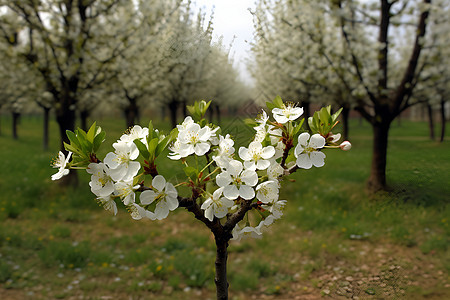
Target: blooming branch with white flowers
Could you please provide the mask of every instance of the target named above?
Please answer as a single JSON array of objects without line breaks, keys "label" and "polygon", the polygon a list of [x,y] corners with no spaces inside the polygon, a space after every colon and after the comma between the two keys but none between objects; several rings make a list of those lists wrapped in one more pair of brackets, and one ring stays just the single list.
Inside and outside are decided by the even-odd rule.
[{"label": "blooming branch with white flowers", "polygon": [[[242,146],[236,153],[231,135],[222,135],[220,127],[207,123],[204,117],[209,104],[203,101],[189,108],[196,120],[189,116],[168,135],[161,134],[150,122],[148,129],[135,125],[113,144],[114,151],[107,154],[102,163],[97,157],[97,151],[104,139],[105,133],[94,123],[87,133],[79,129],[68,133],[70,144],[65,144],[66,150],[72,153],[72,161],[60,153],[54,165],[60,170],[51,179],[58,179],[67,174],[70,169],[85,169],[91,176],[90,187],[100,205],[115,214],[120,201],[127,209],[133,219],[163,220],[178,207],[184,207],[209,228],[215,237],[217,251],[215,279],[218,299],[228,299],[228,285],[226,273],[227,248],[230,240],[240,240],[247,237],[260,237],[269,226],[282,217],[287,201],[279,199],[283,178],[300,169],[324,166],[326,157],[323,150],[333,148],[347,150],[352,146],[348,141],[338,144],[339,136],[331,133],[339,113],[331,114],[330,107],[324,108],[308,120],[312,135],[302,129],[302,120],[303,109],[291,104],[286,104],[278,97],[267,105],[275,119],[271,122],[265,110],[253,123],[256,134],[247,147]],[[159,173],[155,160],[162,155],[183,166],[187,180],[175,186]],[[189,193],[181,194],[176,188],[181,185],[188,187]],[[150,186],[144,184],[150,180]]]}]

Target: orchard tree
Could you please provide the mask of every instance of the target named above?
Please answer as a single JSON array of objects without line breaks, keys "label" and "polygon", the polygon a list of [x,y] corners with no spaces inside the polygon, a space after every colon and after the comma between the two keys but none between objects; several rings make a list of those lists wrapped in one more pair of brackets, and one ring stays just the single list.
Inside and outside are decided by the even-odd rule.
[{"label": "orchard tree", "polygon": [[160,48],[162,59],[159,64],[162,69],[162,76],[159,84],[164,105],[168,106],[170,114],[170,118],[173,126],[177,125],[177,115],[179,108],[183,108],[183,115],[187,116],[186,106],[195,100],[196,91],[205,84],[205,77],[206,72],[205,68],[207,59],[211,52],[212,34],[213,28],[211,19],[205,24],[205,15],[200,10],[194,20],[192,17],[190,2],[182,10],[178,10],[164,31],[163,38],[164,43]]},{"label": "orchard tree", "polygon": [[[297,2],[287,1],[283,3],[279,2],[274,3],[261,1],[252,12],[254,21],[255,33],[255,41],[252,46],[252,51],[254,55],[254,60],[251,65],[252,76],[256,79],[258,91],[263,91],[267,98],[274,97],[266,91],[277,92],[285,98],[295,100],[305,109],[305,115],[309,115],[309,103],[333,103],[343,108],[342,117],[344,121],[344,136],[348,137],[348,116],[353,100],[349,93],[342,88],[341,82],[337,79],[326,58],[319,54],[326,43],[334,51],[333,55],[334,59],[341,60],[340,68],[344,70],[345,64],[343,47],[334,36],[336,26],[324,19],[323,14],[318,14],[314,5],[302,7],[305,12],[300,13]],[[314,32],[315,36],[308,35],[298,30],[299,26]],[[342,72],[343,76],[347,76],[346,72]]]},{"label": "orchard tree", "polygon": [[164,46],[164,32],[170,24],[174,22],[179,10],[181,10],[187,5],[181,0],[168,1],[162,0],[153,0],[151,1],[139,1],[136,6],[137,14],[134,20],[136,29],[133,35],[128,39],[128,50],[120,54],[112,65],[110,71],[114,78],[110,87],[120,96],[116,98],[118,105],[123,112],[126,120],[126,127],[131,127],[139,121],[140,111],[151,103],[156,101],[156,96],[163,80],[164,72],[164,68],[161,68],[160,63],[163,58],[160,48]]},{"label": "orchard tree", "polygon": [[[329,68],[339,80],[343,89],[353,96],[356,102],[354,107],[373,127],[373,152],[370,175],[367,184],[368,190],[374,192],[386,188],[386,172],[388,137],[390,125],[399,114],[414,104],[411,97],[420,77],[420,58],[424,48],[428,47],[426,36],[430,10],[436,11],[445,5],[443,1],[435,0],[433,6],[430,0],[417,1],[385,0],[360,2],[348,0],[318,1],[290,0],[276,1],[277,5],[290,5],[298,15],[298,20],[304,20],[300,23],[292,24],[292,28],[303,34],[316,44],[318,50],[316,54],[327,61]],[[403,34],[408,31],[410,27],[414,38],[408,46],[408,55],[400,57],[404,63],[398,64],[399,46]],[[309,19],[319,17],[327,24],[326,28],[333,29],[325,40],[323,34]]]},{"label": "orchard tree", "polygon": [[25,32],[27,37],[18,43],[22,45],[17,54],[28,62],[30,68],[37,70],[44,81],[46,90],[52,94],[56,117],[60,130],[61,146],[64,150],[63,142],[69,142],[66,135],[66,130],[74,130],[78,100],[80,91],[94,87],[108,63],[124,51],[127,38],[133,32],[133,28],[114,16],[121,9],[133,13],[133,2],[122,0],[95,0],[91,1],[73,0],[62,1],[50,0],[36,2],[32,0],[21,1],[17,0],[0,0],[0,9],[14,16],[16,22],[10,22],[2,16],[0,24],[2,33],[8,36],[17,32]]}]

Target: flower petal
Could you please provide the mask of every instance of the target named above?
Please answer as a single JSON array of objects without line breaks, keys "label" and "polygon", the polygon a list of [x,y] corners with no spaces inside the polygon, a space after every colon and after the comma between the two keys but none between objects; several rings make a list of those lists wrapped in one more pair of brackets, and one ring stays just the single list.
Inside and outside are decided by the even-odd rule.
[{"label": "flower petal", "polygon": [[323,148],[325,145],[325,138],[319,134],[314,134],[313,136],[312,134],[309,144],[309,146],[314,148],[317,149]]},{"label": "flower petal", "polygon": [[231,177],[227,171],[224,171],[216,176],[216,184],[220,187],[224,187],[229,185],[232,181]]},{"label": "flower petal", "polygon": [[254,190],[252,187],[245,185],[241,185],[239,189],[239,195],[244,199],[249,200],[254,198],[255,194]]},{"label": "flower petal", "polygon": [[225,187],[223,193],[225,197],[231,200],[233,200],[239,197],[239,192],[238,188],[234,185],[229,185]]},{"label": "flower petal", "polygon": [[300,154],[297,158],[296,163],[299,168],[309,169],[312,167],[312,163],[310,158],[309,158],[308,154],[304,153],[302,154]]},{"label": "flower petal", "polygon": [[145,190],[147,191],[143,191],[140,196],[140,200],[141,204],[146,205],[148,205],[152,203],[158,195],[157,193],[156,193],[152,190]]},{"label": "flower petal", "polygon": [[161,175],[157,175],[153,178],[152,183],[152,187],[158,191],[163,191],[165,187],[166,183],[166,182],[165,178]]},{"label": "flower petal", "polygon": [[306,132],[302,133],[301,133],[298,138],[298,145],[300,145],[304,148],[308,146],[308,141],[310,137],[310,134]]},{"label": "flower petal", "polygon": [[321,167],[325,164],[324,160],[326,156],[323,152],[315,151],[310,153],[310,159],[312,163],[315,167]]}]

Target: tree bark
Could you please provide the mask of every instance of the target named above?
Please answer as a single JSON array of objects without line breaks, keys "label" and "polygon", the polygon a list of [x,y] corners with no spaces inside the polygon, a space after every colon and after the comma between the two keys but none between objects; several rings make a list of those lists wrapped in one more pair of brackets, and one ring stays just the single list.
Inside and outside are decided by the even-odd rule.
[{"label": "tree bark", "polygon": [[427,107],[428,121],[429,129],[430,139],[433,140],[435,139],[434,129],[433,114],[432,107],[431,105],[427,103]]},{"label": "tree bark", "polygon": [[221,110],[219,105],[215,104],[214,106],[216,111],[217,121],[217,125],[219,125],[220,127],[221,121]]},{"label": "tree bark", "polygon": [[441,127],[440,142],[442,142],[444,141],[446,125],[445,107],[445,101],[443,100],[441,100],[440,105],[441,123]]},{"label": "tree bark", "polygon": [[388,137],[389,130],[391,121],[385,120],[372,124],[373,134],[373,146],[371,168],[371,172],[369,178],[367,182],[367,189],[371,192],[375,192],[386,189],[386,165],[387,159]]},{"label": "tree bark", "polygon": [[124,110],[125,117],[126,121],[126,124],[127,128],[131,128],[135,125],[139,118],[139,108],[137,102],[138,97],[136,96],[131,96],[125,88],[125,95],[128,101],[128,105]]},{"label": "tree bark", "polygon": [[228,300],[228,287],[229,285],[227,279],[227,262],[228,254],[227,250],[228,244],[228,240],[224,239],[225,238],[219,236],[215,236],[216,246],[215,276],[216,294],[218,300]]},{"label": "tree bark", "polygon": [[44,151],[47,151],[49,147],[49,118],[50,108],[44,107],[43,108],[44,112],[43,129],[43,147]]},{"label": "tree bark", "polygon": [[89,115],[89,111],[87,110],[82,110],[80,113],[80,117],[81,127],[83,130],[87,132],[88,128],[87,121],[87,119]]},{"label": "tree bark", "polygon": [[349,138],[349,118],[350,108],[348,105],[344,105],[343,107],[342,114],[343,134],[343,138],[344,140],[348,140]]},{"label": "tree bark", "polygon": [[175,128],[177,124],[177,112],[179,104],[177,101],[173,100],[168,105],[170,111],[170,115],[172,126],[172,128]]},{"label": "tree bark", "polygon": [[13,139],[17,140],[18,139],[18,135],[17,126],[19,122],[20,115],[21,114],[17,112],[13,112],[12,115],[12,133]]},{"label": "tree bark", "polygon": [[[60,148],[62,152],[66,155],[68,154],[64,147],[64,142],[69,144],[70,142],[67,136],[66,132],[67,130],[74,131],[75,125],[76,116],[75,111],[64,105],[56,114],[56,119],[59,126],[59,129],[61,141]],[[61,178],[59,181],[62,186],[70,186],[68,185],[74,186],[78,185],[78,177],[76,172],[72,170],[69,174]]]}]

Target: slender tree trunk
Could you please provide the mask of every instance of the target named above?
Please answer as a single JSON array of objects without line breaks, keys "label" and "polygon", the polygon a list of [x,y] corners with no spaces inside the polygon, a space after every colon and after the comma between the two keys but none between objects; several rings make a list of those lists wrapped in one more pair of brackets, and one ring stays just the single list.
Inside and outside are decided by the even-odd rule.
[{"label": "slender tree trunk", "polygon": [[12,135],[15,140],[19,139],[18,138],[18,135],[17,126],[19,122],[20,114],[21,113],[13,112],[12,115]]},{"label": "slender tree trunk", "polygon": [[216,124],[220,126],[221,122],[221,111],[220,106],[216,104],[217,105],[214,105],[216,111],[217,121],[218,123]]},{"label": "slender tree trunk", "polygon": [[207,121],[212,122],[213,122],[214,111],[213,107],[210,106],[208,110],[209,120]]},{"label": "slender tree trunk", "polygon": [[227,265],[228,251],[227,253],[228,242],[227,240],[218,236],[215,236],[216,242],[216,251],[215,272],[215,276],[216,294],[218,300],[228,300],[228,287],[229,285],[227,279]]},{"label": "slender tree trunk", "polygon": [[348,105],[344,105],[343,108],[342,113],[343,131],[343,138],[344,140],[348,140],[349,138],[349,118],[350,108]]},{"label": "slender tree trunk", "polygon": [[187,108],[187,102],[185,99],[182,103],[183,107],[182,105],[183,116],[185,119],[188,115]]},{"label": "slender tree trunk", "polygon": [[127,95],[128,105],[124,110],[127,128],[133,127],[136,123],[138,118],[138,111],[139,111],[137,103],[137,98],[135,97],[131,97]]},{"label": "slender tree trunk", "polygon": [[367,187],[370,192],[375,192],[386,189],[386,168],[387,158],[388,136],[391,121],[385,121],[387,120],[380,122],[372,124],[373,134],[373,148],[372,155],[371,172],[369,178],[367,182]]},{"label": "slender tree trunk", "polygon": [[81,128],[85,131],[87,132],[88,129],[87,120],[89,116],[89,111],[87,109],[80,111],[80,116]]},{"label": "slender tree trunk", "polygon": [[177,101],[173,100],[168,105],[170,111],[170,115],[172,126],[172,128],[175,128],[177,124],[177,112],[179,104]]},{"label": "slender tree trunk", "polygon": [[440,142],[442,142],[444,141],[446,125],[445,107],[445,101],[443,100],[441,100],[440,105],[441,124],[441,131],[440,138]]},{"label": "slender tree trunk", "polygon": [[427,103],[427,109],[428,119],[429,129],[430,139],[433,140],[435,139],[434,129],[433,114],[432,107],[431,105]]},{"label": "slender tree trunk", "polygon": [[[76,118],[75,110],[70,109],[69,107],[65,107],[56,112],[56,119],[59,126],[60,135],[61,141],[60,148],[63,153],[68,154],[64,147],[64,143],[70,143],[66,133],[67,130],[74,131]],[[74,186],[78,185],[78,177],[76,172],[72,170],[69,174],[63,177],[59,180],[60,184],[64,186],[70,186],[68,185]]]},{"label": "slender tree trunk", "polygon": [[44,112],[43,129],[43,147],[44,151],[47,151],[49,147],[49,118],[50,108],[44,107],[43,108]]}]

